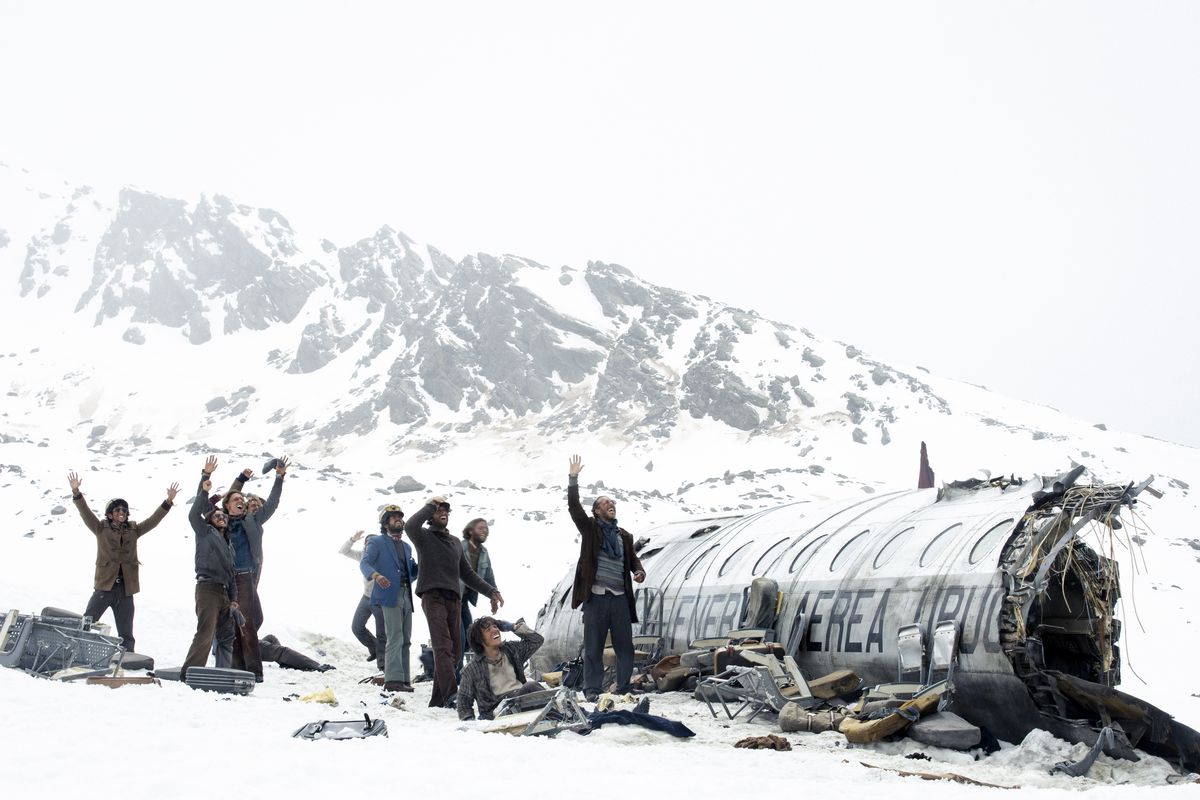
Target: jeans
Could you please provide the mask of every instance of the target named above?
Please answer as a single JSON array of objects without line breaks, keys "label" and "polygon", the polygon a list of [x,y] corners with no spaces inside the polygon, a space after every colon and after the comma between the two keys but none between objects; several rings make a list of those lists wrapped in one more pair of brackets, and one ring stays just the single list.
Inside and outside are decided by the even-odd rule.
[{"label": "jeans", "polygon": [[383,658],[383,665],[385,682],[397,681],[411,684],[410,661],[411,632],[412,624],[412,604],[408,591],[400,590],[397,605],[393,607],[381,607],[386,630],[386,654]]},{"label": "jeans", "polygon": [[[351,630],[357,640],[364,645],[375,659],[380,670],[385,669],[385,655],[387,639],[386,629],[382,607],[377,605],[371,605],[369,596],[361,595],[351,622]],[[367,619],[374,617],[376,631],[374,635],[366,628]]]},{"label": "jeans", "polygon": [[117,631],[127,652],[134,652],[135,644],[133,633],[133,622],[135,610],[134,596],[126,594],[124,582],[116,581],[110,590],[98,590],[93,593],[87,604],[84,616],[91,617],[93,621],[98,621],[106,609],[112,609]]},{"label": "jeans", "polygon": [[584,690],[600,691],[604,673],[603,657],[607,635],[611,632],[612,645],[616,655],[616,680],[618,692],[627,692],[633,669],[634,651],[632,637],[632,623],[628,601],[625,595],[599,594],[592,593],[583,607],[584,629]]}]

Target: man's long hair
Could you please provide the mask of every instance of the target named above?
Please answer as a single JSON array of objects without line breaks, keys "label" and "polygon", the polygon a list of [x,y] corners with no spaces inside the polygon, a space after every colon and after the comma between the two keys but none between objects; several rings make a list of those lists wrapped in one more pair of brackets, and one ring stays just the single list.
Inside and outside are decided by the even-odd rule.
[{"label": "man's long hair", "polygon": [[475,518],[468,522],[466,526],[463,528],[462,537],[465,540],[469,540],[471,532],[478,523],[487,521],[483,518]]}]

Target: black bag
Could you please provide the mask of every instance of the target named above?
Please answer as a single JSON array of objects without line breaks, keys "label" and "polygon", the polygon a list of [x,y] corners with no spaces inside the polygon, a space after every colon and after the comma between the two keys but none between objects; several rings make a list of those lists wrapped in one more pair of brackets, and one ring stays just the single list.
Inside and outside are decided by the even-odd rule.
[{"label": "black bag", "polygon": [[311,740],[324,739],[332,739],[336,740],[362,738],[379,735],[388,737],[386,722],[380,719],[373,720],[365,713],[362,720],[324,720],[307,724],[296,731],[292,737]]},{"label": "black bag", "polygon": [[579,690],[583,689],[584,677],[583,657],[579,657],[575,659],[561,664],[558,666],[561,671],[560,685],[575,690]]}]

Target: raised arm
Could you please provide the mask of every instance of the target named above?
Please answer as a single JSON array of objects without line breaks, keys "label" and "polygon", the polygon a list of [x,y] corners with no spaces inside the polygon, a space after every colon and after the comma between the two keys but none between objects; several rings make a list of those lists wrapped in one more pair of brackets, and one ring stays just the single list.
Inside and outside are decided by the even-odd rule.
[{"label": "raised arm", "polygon": [[544,643],[544,637],[528,626],[523,619],[519,619],[513,627],[513,632],[522,640],[514,645],[518,662],[523,663],[531,657]]},{"label": "raised arm", "polygon": [[98,534],[101,528],[102,523],[88,506],[80,490],[81,480],[76,472],[72,471],[67,475],[72,494],[72,500],[86,527],[94,534]]},{"label": "raised arm", "polygon": [[155,510],[149,517],[137,524],[136,529],[136,536],[139,538],[155,528],[165,517],[172,507],[174,499],[179,489],[178,483],[174,482],[167,488],[167,497]]},{"label": "raised arm", "polygon": [[253,475],[253,471],[251,468],[247,468],[240,472],[230,486],[229,492],[231,493],[235,492],[242,493],[245,483],[251,479]]},{"label": "raised arm", "polygon": [[591,521],[581,504],[579,498],[578,476],[583,467],[580,455],[573,455],[569,461],[568,504],[568,511],[579,532],[585,534],[591,530]]},{"label": "raised arm", "polygon": [[290,461],[285,456],[279,458],[275,467],[276,477],[271,490],[262,508],[253,516],[260,525],[267,522],[276,511],[281,495],[284,477]]},{"label": "raised arm", "polygon": [[204,519],[204,515],[211,507],[208,494],[212,487],[211,476],[218,462],[214,456],[210,456],[206,461],[193,503],[189,511],[188,519],[195,533],[199,535],[204,532],[207,524]]},{"label": "raised arm", "polygon": [[427,535],[423,529],[427,522],[431,519],[436,507],[436,501],[439,498],[430,498],[432,499],[411,515],[406,522],[404,527],[404,531],[411,541],[417,542],[423,539]]},{"label": "raised arm", "polygon": [[363,530],[357,531],[339,547],[338,553],[357,561],[361,561],[364,554],[364,549],[356,549],[353,547],[354,543],[361,539],[364,534]]}]

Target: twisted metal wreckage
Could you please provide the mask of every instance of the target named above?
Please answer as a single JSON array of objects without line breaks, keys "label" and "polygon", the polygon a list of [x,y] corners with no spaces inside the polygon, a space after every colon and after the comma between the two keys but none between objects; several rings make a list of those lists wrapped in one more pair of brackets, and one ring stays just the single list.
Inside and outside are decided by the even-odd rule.
[{"label": "twisted metal wreckage", "polygon": [[[1119,572],[1112,552],[1125,529],[1120,517],[1150,485],[1079,485],[1080,467],[1056,478],[975,480],[832,502],[799,502],[747,515],[668,524],[655,529],[637,543],[648,579],[637,591],[638,634],[661,638],[662,655],[686,652],[692,643],[742,628],[764,628],[809,678],[851,669],[866,685],[898,680],[913,663],[913,641],[917,675],[924,679],[934,671],[924,649],[938,630],[953,630],[954,665],[949,688],[954,713],[1001,739],[1020,742],[1035,727],[1064,739],[1096,746],[1112,756],[1137,760],[1134,748],[1163,757],[1183,769],[1200,771],[1200,735],[1154,706],[1115,688],[1120,682]],[[582,616],[569,607],[573,572],[563,579],[539,614],[538,627],[548,639],[534,665],[544,667],[573,658],[582,639]],[[1083,540],[1087,532],[1095,533],[1100,552]]]}]

